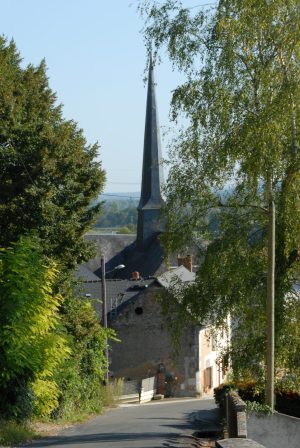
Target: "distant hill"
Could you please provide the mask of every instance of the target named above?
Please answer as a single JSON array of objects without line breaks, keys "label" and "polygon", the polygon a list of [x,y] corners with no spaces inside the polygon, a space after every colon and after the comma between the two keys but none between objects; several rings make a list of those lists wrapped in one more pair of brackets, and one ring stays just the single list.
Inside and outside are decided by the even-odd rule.
[{"label": "distant hill", "polygon": [[100,201],[104,201],[108,202],[115,201],[120,200],[118,201],[134,199],[132,200],[139,200],[140,196],[140,192],[124,192],[120,193],[104,193],[98,196],[97,202]]}]

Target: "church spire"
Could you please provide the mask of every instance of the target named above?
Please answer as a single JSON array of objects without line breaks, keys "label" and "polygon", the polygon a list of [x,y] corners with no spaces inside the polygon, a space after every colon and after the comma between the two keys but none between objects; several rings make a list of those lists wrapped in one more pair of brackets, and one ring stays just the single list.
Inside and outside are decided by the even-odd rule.
[{"label": "church spire", "polygon": [[148,85],[144,142],[143,163],[142,176],[141,195],[138,207],[138,220],[137,243],[140,250],[145,246],[146,242],[160,230],[158,220],[160,210],[164,203],[161,192],[163,177],[160,136],[157,109],[155,90],[154,71],[152,57],[150,54]]}]

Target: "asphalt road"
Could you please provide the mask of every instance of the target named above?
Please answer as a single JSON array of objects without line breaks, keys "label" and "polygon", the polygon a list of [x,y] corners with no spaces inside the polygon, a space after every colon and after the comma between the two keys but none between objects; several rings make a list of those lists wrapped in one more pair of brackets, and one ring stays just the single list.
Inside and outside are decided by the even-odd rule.
[{"label": "asphalt road", "polygon": [[80,448],[151,448],[171,447],[181,433],[191,434],[196,430],[195,415],[204,420],[213,418],[215,405],[213,400],[184,399],[170,401],[152,402],[141,405],[129,405],[110,410],[103,415],[95,418],[87,423],[75,426],[63,431],[57,436],[37,441],[27,446],[33,448],[46,447],[61,448],[65,447]]}]

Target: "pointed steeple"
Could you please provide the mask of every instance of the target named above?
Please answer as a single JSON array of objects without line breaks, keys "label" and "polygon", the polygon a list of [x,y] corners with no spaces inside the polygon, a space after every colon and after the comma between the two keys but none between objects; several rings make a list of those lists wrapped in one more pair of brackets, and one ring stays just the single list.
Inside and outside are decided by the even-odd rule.
[{"label": "pointed steeple", "polygon": [[138,207],[138,220],[137,245],[141,250],[147,243],[147,241],[159,231],[159,213],[164,203],[161,192],[163,180],[163,175],[159,126],[155,91],[154,70],[153,66],[152,55],[150,55],[147,98],[144,142],[143,163],[142,176],[141,195]]}]

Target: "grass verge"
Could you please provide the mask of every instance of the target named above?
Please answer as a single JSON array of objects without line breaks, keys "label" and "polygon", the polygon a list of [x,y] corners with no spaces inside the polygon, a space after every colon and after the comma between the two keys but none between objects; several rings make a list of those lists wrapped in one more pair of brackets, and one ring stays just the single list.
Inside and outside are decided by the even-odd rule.
[{"label": "grass verge", "polygon": [[38,438],[38,436],[34,429],[30,427],[30,425],[22,423],[18,423],[13,421],[8,421],[0,420],[0,446],[15,446],[28,441]]}]

